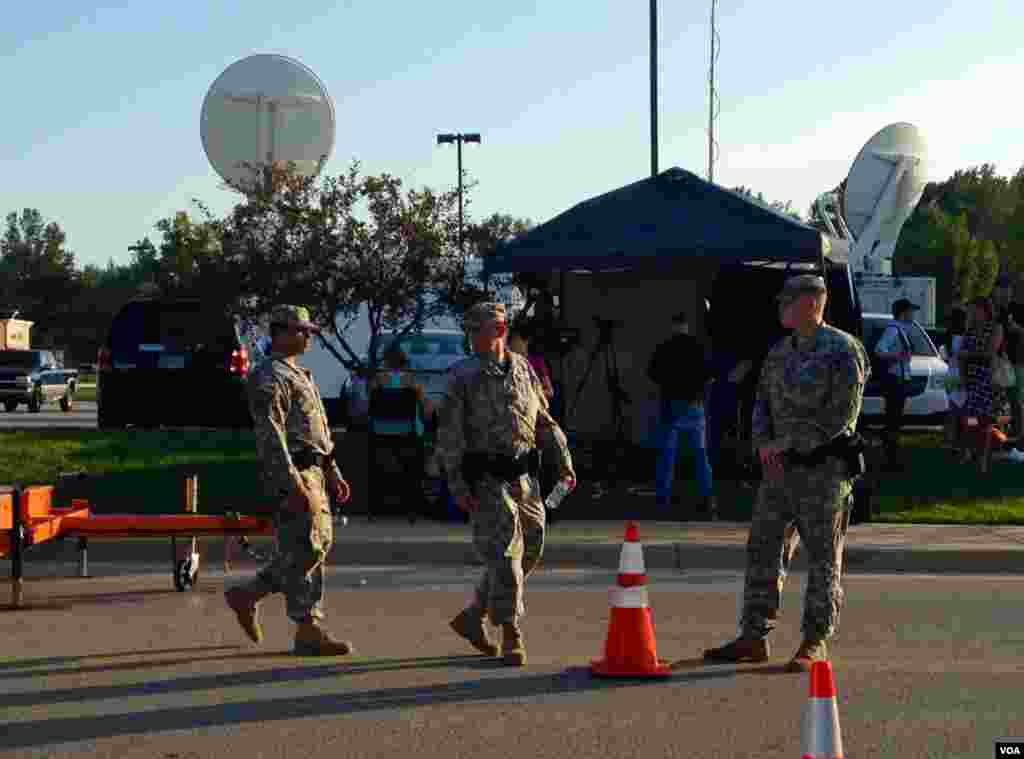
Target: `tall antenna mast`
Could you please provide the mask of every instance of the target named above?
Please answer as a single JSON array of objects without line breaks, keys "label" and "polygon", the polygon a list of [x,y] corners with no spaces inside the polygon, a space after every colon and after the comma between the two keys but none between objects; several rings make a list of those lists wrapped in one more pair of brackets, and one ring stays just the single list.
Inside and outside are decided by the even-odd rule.
[{"label": "tall antenna mast", "polygon": [[711,0],[710,64],[709,69],[709,115],[708,138],[708,182],[714,182],[714,172],[715,154],[717,150],[717,144],[714,138],[714,122],[718,115],[718,109],[719,105],[717,92],[715,86],[715,65],[718,57],[720,42],[716,27],[716,12],[717,0]]},{"label": "tall antenna mast", "polygon": [[658,127],[657,72],[657,47],[658,43],[657,30],[657,0],[650,0],[649,22],[650,26],[650,97],[651,119],[651,177],[658,175]]}]

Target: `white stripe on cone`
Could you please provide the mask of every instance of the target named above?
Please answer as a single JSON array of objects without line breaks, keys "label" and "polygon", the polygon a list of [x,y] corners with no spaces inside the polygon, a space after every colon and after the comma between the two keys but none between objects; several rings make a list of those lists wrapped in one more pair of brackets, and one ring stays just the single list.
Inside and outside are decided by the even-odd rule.
[{"label": "white stripe on cone", "polygon": [[805,710],[803,731],[804,735],[803,759],[843,759],[843,751],[836,703],[834,698],[810,698]]},{"label": "white stripe on cone", "polygon": [[611,608],[648,608],[648,596],[646,587],[641,586],[632,588],[613,587],[611,590]]},{"label": "white stripe on cone", "polygon": [[623,544],[620,560],[619,574],[636,574],[641,575],[645,574],[645,566],[643,556],[642,545],[638,543],[632,543],[628,542]]}]

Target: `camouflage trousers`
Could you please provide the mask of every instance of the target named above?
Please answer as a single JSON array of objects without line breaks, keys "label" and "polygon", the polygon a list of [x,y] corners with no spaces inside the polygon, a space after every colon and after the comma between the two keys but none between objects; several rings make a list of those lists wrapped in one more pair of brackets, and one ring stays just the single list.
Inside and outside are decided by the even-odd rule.
[{"label": "camouflage trousers", "polygon": [[740,629],[742,637],[765,638],[775,628],[785,581],[791,558],[801,541],[807,551],[809,568],[802,625],[803,636],[809,640],[829,640],[835,633],[843,600],[841,581],[846,532],[852,503],[852,481],[847,475],[844,463],[831,458],[826,464],[813,468],[795,467],[787,471],[780,481],[763,480],[756,500],[747,548],[747,561]]},{"label": "camouflage trousers", "polygon": [[518,622],[525,613],[524,592],[525,581],[537,565],[543,553],[545,534],[545,511],[538,480],[533,477],[522,477],[516,484],[504,483],[486,476],[476,487],[474,494],[479,500],[479,507],[472,515],[473,544],[476,552],[485,565],[484,573],[475,591],[474,606],[484,611],[495,625]]},{"label": "camouflage trousers", "polygon": [[333,542],[333,525],[330,503],[325,486],[325,476],[321,469],[314,467],[300,472],[313,501],[313,512],[304,514],[295,513],[282,504],[275,515],[277,551],[270,563],[260,571],[254,579],[241,587],[259,597],[277,593],[285,594],[287,616],[297,623],[317,622],[323,618],[324,579],[325,575],[324,564]]}]

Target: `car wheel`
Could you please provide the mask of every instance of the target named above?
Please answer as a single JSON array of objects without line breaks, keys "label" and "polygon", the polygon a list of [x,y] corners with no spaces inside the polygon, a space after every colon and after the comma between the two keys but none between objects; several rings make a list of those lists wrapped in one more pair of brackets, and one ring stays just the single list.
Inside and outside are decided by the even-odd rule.
[{"label": "car wheel", "polygon": [[19,402],[9,400],[4,402],[4,406],[5,410],[9,413],[13,413],[17,408]]},{"label": "car wheel", "polygon": [[184,592],[194,588],[198,578],[199,570],[198,566],[193,566],[192,559],[183,559],[176,562],[173,581],[175,588],[178,592]]},{"label": "car wheel", "polygon": [[60,400],[60,407],[63,412],[67,413],[73,410],[73,398],[70,392],[67,392]]}]

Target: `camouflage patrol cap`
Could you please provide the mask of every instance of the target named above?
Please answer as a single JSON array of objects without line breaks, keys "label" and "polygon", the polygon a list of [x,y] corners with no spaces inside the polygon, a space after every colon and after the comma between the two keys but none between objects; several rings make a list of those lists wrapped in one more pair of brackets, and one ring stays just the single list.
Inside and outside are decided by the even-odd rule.
[{"label": "camouflage patrol cap", "polygon": [[270,323],[291,326],[295,326],[308,329],[316,333],[320,333],[321,329],[310,320],[310,315],[308,309],[302,306],[286,305],[278,305],[271,310],[270,319]]},{"label": "camouflage patrol cap", "polygon": [[505,304],[493,302],[477,303],[467,311],[465,317],[465,327],[467,331],[474,331],[478,330],[485,324],[490,321],[499,321],[503,322],[507,321]]},{"label": "camouflage patrol cap", "polygon": [[820,275],[808,275],[795,276],[788,278],[785,283],[783,288],[777,296],[777,300],[781,302],[789,302],[794,300],[801,295],[811,293],[827,293],[825,281]]}]

